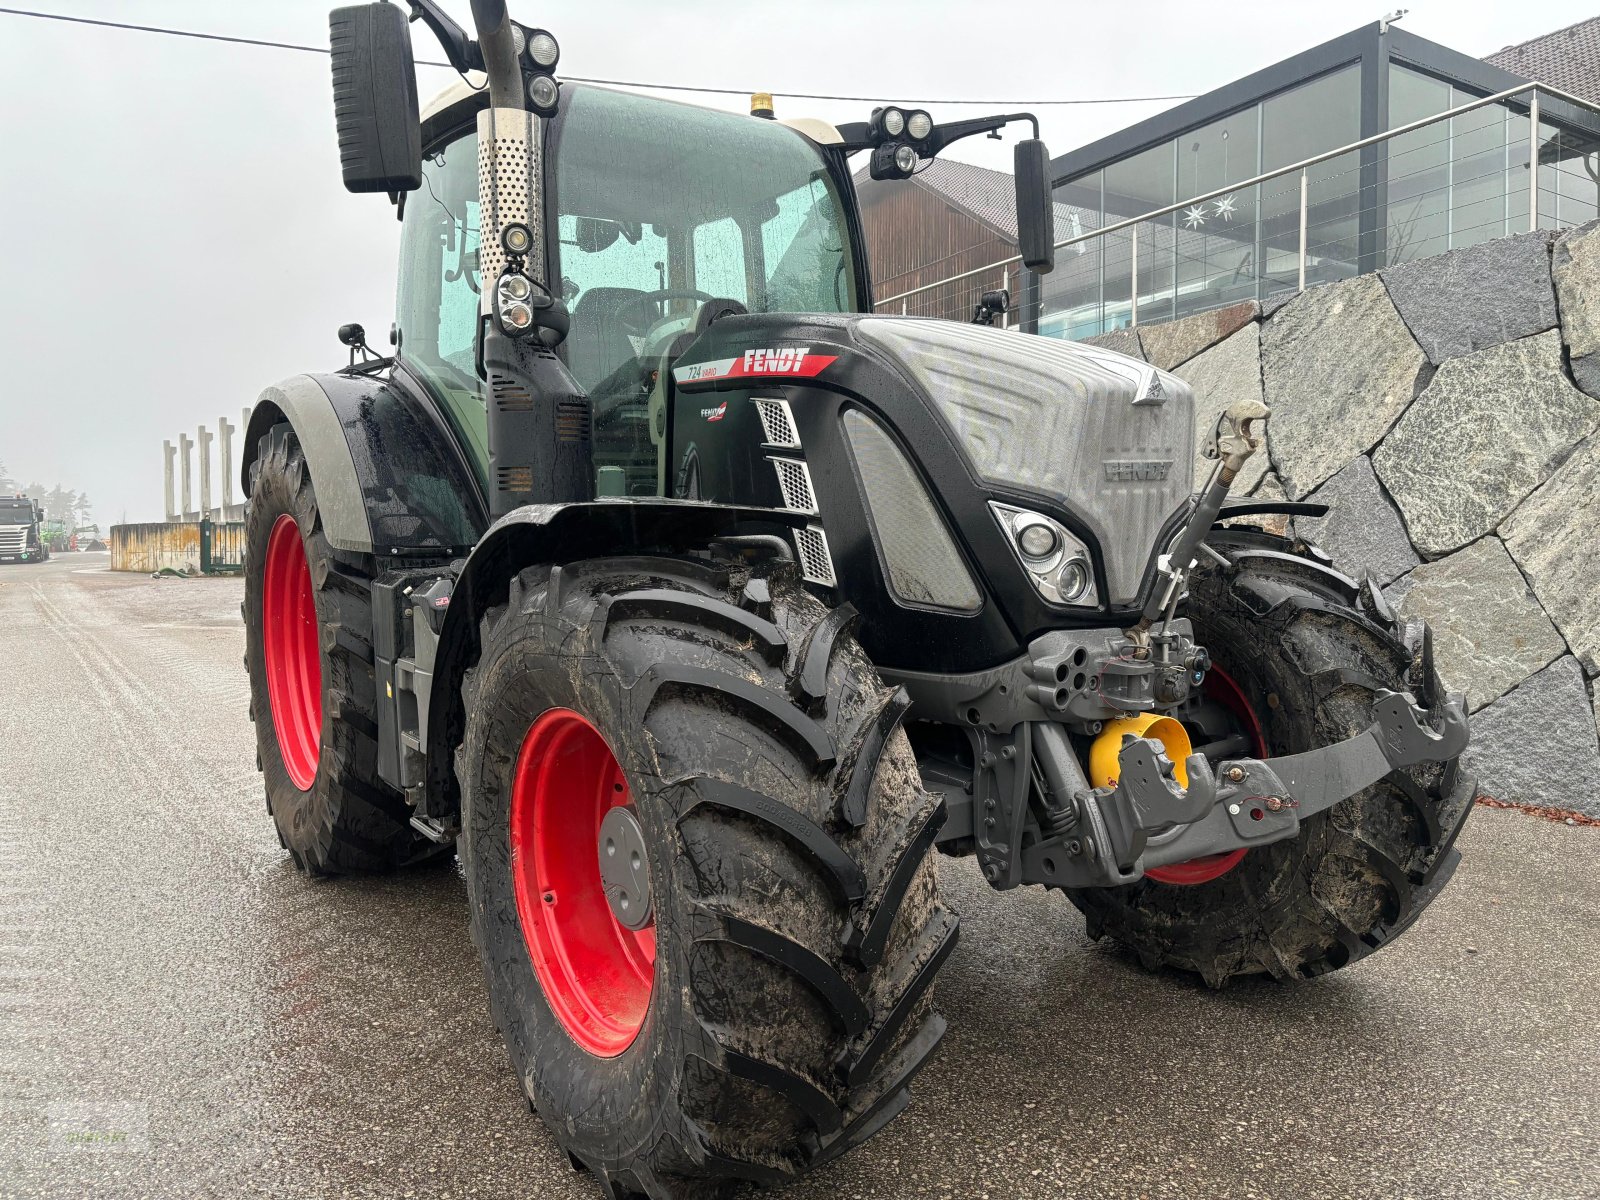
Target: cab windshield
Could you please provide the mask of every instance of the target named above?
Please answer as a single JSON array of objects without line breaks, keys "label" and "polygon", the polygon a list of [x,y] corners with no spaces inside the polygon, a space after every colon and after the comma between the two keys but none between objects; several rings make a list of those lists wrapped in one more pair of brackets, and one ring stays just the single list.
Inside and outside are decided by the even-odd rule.
[{"label": "cab windshield", "polygon": [[[856,283],[843,203],[819,149],[793,130],[769,121],[593,87],[568,87],[552,140],[553,169],[546,167],[557,283],[571,313],[571,329],[561,353],[594,405],[596,460],[602,494],[661,494],[665,481],[659,459],[660,420],[668,374],[663,369],[681,334],[693,332],[700,307],[713,300],[734,301],[753,312],[840,312],[857,310]],[[398,308],[402,358],[433,387],[483,464],[486,460],[482,401],[472,359],[480,280],[476,271],[479,228],[475,134],[469,133],[425,157],[423,187],[407,197]]]}]

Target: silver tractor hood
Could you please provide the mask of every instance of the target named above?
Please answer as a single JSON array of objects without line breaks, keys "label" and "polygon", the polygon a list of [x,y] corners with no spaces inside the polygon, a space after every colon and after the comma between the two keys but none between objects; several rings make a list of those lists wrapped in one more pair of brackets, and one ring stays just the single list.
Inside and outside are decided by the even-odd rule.
[{"label": "silver tractor hood", "polygon": [[923,389],[954,430],[976,474],[987,484],[1020,488],[1057,497],[1086,523],[1102,546],[1112,604],[1132,604],[1164,523],[1193,493],[1194,401],[1189,384],[1142,361],[1095,347],[986,327],[915,318],[868,318],[855,326],[858,334],[900,365]]}]

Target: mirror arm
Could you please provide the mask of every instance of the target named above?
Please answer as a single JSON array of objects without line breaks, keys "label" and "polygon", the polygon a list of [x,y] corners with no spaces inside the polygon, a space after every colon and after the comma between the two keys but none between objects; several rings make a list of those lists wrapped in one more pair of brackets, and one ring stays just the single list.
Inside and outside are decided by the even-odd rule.
[{"label": "mirror arm", "polygon": [[1031,123],[1034,138],[1039,138],[1039,122],[1032,113],[1022,112],[998,116],[972,119],[936,125],[928,141],[931,156],[935,156],[951,143],[977,134],[996,131],[1012,121],[1025,120]]},{"label": "mirror arm", "polygon": [[871,134],[870,122],[850,122],[837,125],[836,128],[843,142],[839,148],[846,154],[852,154],[861,150],[870,149],[874,144]]},{"label": "mirror arm", "polygon": [[[1005,115],[972,119],[936,125],[925,143],[929,149],[926,157],[934,157],[951,143],[973,135],[997,131],[1012,121],[1025,120],[1031,124],[1034,138],[1039,138],[1039,123],[1035,115],[1027,111]],[[842,141],[841,149],[847,154],[873,148],[877,143],[872,134],[870,122],[851,122],[836,126]]]},{"label": "mirror arm", "polygon": [[481,48],[434,0],[408,0],[411,21],[421,20],[429,27],[439,41],[451,66],[462,74],[470,70],[484,71],[484,63]]}]

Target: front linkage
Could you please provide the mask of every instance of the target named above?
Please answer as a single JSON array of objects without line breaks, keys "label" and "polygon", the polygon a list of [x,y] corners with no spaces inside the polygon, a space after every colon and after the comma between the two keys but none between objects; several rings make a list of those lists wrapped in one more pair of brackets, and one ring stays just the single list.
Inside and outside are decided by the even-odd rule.
[{"label": "front linkage", "polygon": [[[1372,723],[1356,736],[1313,750],[1277,758],[1225,758],[1215,766],[1200,752],[1172,761],[1168,745],[1132,716],[1180,706],[1203,682],[1211,664],[1187,620],[1172,615],[1201,554],[1226,567],[1229,562],[1204,542],[1243,463],[1261,444],[1253,432],[1270,414],[1259,402],[1244,402],[1224,412],[1203,451],[1219,463],[1159,566],[1164,577],[1137,625],[1114,634],[1104,630],[1056,631],[1035,639],[1025,657],[983,677],[981,690],[943,686],[930,677],[902,677],[923,712],[970,726],[975,746],[971,786],[952,804],[953,818],[944,840],[970,838],[986,880],[1000,890],[1029,882],[1069,888],[1116,886],[1138,881],[1148,869],[1294,838],[1303,821],[1408,766],[1454,760],[1467,746],[1469,731],[1464,699],[1453,695],[1424,711],[1408,693],[1380,688],[1374,695]],[[1068,735],[1119,740],[1114,778],[1092,787]]]}]

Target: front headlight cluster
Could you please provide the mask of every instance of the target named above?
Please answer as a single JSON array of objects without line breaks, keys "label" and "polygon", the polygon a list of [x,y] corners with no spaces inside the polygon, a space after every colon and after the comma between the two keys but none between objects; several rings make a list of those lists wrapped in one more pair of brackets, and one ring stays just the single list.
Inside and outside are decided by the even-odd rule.
[{"label": "front headlight cluster", "polygon": [[875,110],[870,124],[874,147],[870,168],[873,179],[905,178],[914,173],[923,159],[932,155],[936,149],[929,140],[934,130],[931,115],[921,109],[908,111],[890,106]]},{"label": "front headlight cluster", "polygon": [[530,303],[532,288],[530,280],[524,275],[508,272],[501,276],[497,289],[497,305],[500,321],[507,331],[513,333],[526,331],[533,324],[533,312]]},{"label": "front headlight cluster", "polygon": [[528,332],[534,325],[534,284],[524,270],[525,260],[532,248],[532,234],[528,227],[520,223],[511,223],[504,228],[501,235],[501,243],[507,257],[507,265],[497,281],[495,291],[495,313],[502,330],[509,335],[517,336]]},{"label": "front headlight cluster", "polygon": [[1087,547],[1056,520],[1042,514],[990,501],[990,507],[1008,542],[1039,594],[1048,602],[1092,608],[1098,604],[1091,559]]},{"label": "front headlight cluster", "polygon": [[547,30],[526,28],[513,24],[513,38],[516,52],[524,61],[528,95],[533,111],[542,118],[555,116],[559,103],[559,83],[552,77],[560,56],[559,44]]}]

